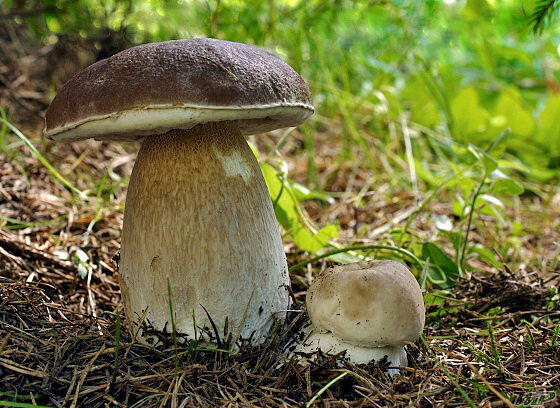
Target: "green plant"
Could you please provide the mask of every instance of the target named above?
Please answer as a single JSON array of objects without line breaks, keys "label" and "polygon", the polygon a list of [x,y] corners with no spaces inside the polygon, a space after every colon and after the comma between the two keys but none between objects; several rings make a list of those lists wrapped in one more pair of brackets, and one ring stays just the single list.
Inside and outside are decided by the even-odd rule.
[{"label": "green plant", "polygon": [[6,126],[29,148],[32,153],[50,172],[54,179],[55,179],[66,187],[73,192],[77,194],[82,198],[86,198],[86,195],[78,189],[76,188],[59,173],[45,158],[29,140],[25,135],[14,126],[3,118],[0,118],[0,122]]},{"label": "green plant", "polygon": [[528,17],[528,21],[532,26],[533,31],[536,33],[542,33],[544,28],[547,23],[554,18],[553,14],[557,14],[559,3],[557,0],[541,0],[534,2],[536,3],[531,13]]},{"label": "green plant", "polygon": [[428,343],[426,338],[421,332],[420,339],[424,346],[427,351],[447,377],[450,382],[461,395],[467,404],[472,408],[476,407],[476,405],[472,399],[465,391],[456,380],[449,372],[445,367],[432,349]]},{"label": "green plant", "polygon": [[290,238],[299,248],[312,254],[316,253],[327,246],[328,241],[338,236],[337,228],[333,225],[326,226],[319,230],[312,226],[309,220],[302,212],[300,208],[300,202],[311,198],[328,200],[327,196],[316,192],[309,191],[294,183],[290,182],[287,178],[287,173],[285,165],[280,160],[280,170],[276,170],[270,163],[272,158],[268,158],[260,164],[261,169],[271,196],[276,217],[279,223]]},{"label": "green plant", "polygon": [[326,391],[334,384],[338,381],[345,377],[348,373],[349,372],[343,372],[343,373],[339,375],[331,380],[326,384],[310,399],[306,405],[306,408],[308,408],[312,406],[312,405],[320,395],[321,395]]}]

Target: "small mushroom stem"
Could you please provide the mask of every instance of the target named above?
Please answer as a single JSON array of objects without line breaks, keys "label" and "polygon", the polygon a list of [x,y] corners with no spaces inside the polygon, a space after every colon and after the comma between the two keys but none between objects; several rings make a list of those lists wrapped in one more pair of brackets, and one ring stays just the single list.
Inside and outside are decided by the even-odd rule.
[{"label": "small mushroom stem", "polygon": [[[351,362],[357,364],[366,364],[372,361],[380,362],[385,358],[387,363],[392,367],[408,365],[408,359],[404,348],[404,344],[370,347],[366,347],[352,344],[339,339],[330,332],[321,332],[310,326],[304,329],[303,333],[305,337],[303,342],[296,346],[295,351],[299,353],[314,353],[320,350],[326,353],[333,354],[338,354],[345,351],[345,357]],[[390,375],[399,374],[399,369],[389,367],[388,372]]]},{"label": "small mushroom stem", "polygon": [[223,338],[225,330],[234,337],[240,327],[240,338],[252,338],[253,343],[258,342],[271,326],[273,316],[280,319],[290,304],[288,292],[289,279],[284,251],[270,197],[256,158],[233,121],[200,125],[188,130],[176,130],[144,139],[129,183],[124,216],[120,266],[120,280],[126,315],[131,329],[138,326],[140,318],[147,307],[146,319],[158,330],[171,330],[167,276],[171,282],[172,303],[177,332],[188,335],[189,339],[200,338],[203,328],[205,340],[215,341],[212,321]]}]

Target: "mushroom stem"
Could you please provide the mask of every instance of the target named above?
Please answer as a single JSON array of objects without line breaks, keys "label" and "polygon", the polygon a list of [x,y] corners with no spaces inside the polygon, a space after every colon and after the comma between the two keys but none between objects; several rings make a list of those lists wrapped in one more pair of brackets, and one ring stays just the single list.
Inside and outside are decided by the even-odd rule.
[{"label": "mushroom stem", "polygon": [[171,331],[167,276],[171,282],[172,302],[177,332],[200,339],[202,329],[206,341],[215,341],[213,322],[223,340],[224,333],[234,336],[240,328],[240,339],[252,338],[253,343],[260,341],[270,328],[273,316],[280,319],[290,303],[287,289],[289,279],[284,251],[270,197],[256,159],[234,121],[199,125],[187,130],[176,130],[144,139],[129,183],[124,216],[120,266],[120,280],[126,315],[131,329],[138,326],[140,318],[147,307],[146,319],[157,330]]},{"label": "mushroom stem", "polygon": [[[402,366],[408,366],[408,361],[404,344],[369,347],[358,346],[344,341],[336,337],[331,332],[321,333],[310,326],[304,330],[305,340],[296,347],[295,351],[301,353],[313,353],[320,349],[323,352],[330,354],[337,354],[345,351],[345,356],[350,362],[358,364],[366,364],[372,361],[380,362],[384,358],[391,367]],[[399,369],[389,367],[388,372],[390,375],[399,374]]]}]

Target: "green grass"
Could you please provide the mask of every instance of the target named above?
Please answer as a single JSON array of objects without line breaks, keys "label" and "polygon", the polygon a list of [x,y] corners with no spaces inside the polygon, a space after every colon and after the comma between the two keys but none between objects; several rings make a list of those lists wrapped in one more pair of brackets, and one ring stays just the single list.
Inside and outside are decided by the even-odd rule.
[{"label": "green grass", "polygon": [[[179,2],[135,1],[128,5],[108,0],[99,4],[83,1],[67,5],[48,17],[39,15],[30,20],[37,35],[46,38],[51,34],[85,32],[94,37],[100,26],[119,32],[123,27],[132,43],[213,35],[219,38],[262,46],[276,52],[296,69],[310,83],[317,105],[316,115],[301,130],[302,152],[307,157],[306,184],[320,194],[329,190],[332,179],[322,177],[314,159],[321,151],[317,144],[317,134],[330,130],[329,136],[339,148],[334,161],[340,167],[349,162],[355,163],[355,170],[367,171],[370,178],[355,195],[359,206],[364,193],[381,185],[389,185],[388,194],[412,189],[421,203],[397,236],[396,246],[417,254],[423,251],[423,244],[408,235],[411,224],[429,210],[433,201],[457,197],[451,205],[459,221],[430,240],[442,249],[450,242],[455,250],[455,262],[461,276],[470,271],[470,261],[480,259],[497,268],[499,262],[490,249],[475,247],[469,239],[477,216],[494,216],[498,224],[504,224],[510,197],[521,193],[520,184],[547,181],[558,178],[560,167],[553,159],[560,151],[560,132],[551,132],[560,103],[539,86],[527,87],[517,83],[516,78],[530,78],[539,84],[544,74],[534,61],[547,58],[556,39],[545,30],[536,49],[529,22],[516,4],[505,1],[477,9],[469,3],[463,7],[434,2],[410,2],[382,5],[360,2],[256,0],[250,3],[227,0],[211,5],[195,0],[183,8]],[[337,225],[326,225],[316,228],[299,209],[300,201],[309,199],[296,196],[282,162],[276,155],[291,133],[287,131],[276,145],[266,153],[262,165],[270,189],[279,186],[272,195],[278,219],[289,239],[316,259],[329,250],[339,234]],[[13,132],[51,172],[52,177],[81,198],[85,195],[58,173],[26,137],[8,122],[6,112],[1,110],[0,148],[4,149],[7,130]],[[96,211],[89,229],[102,217],[103,194],[114,190],[105,173],[97,185]],[[437,281],[433,271],[450,278],[449,269],[432,256],[432,281]],[[486,36],[485,42],[471,30],[474,25]],[[507,41],[514,32],[518,41],[512,45]],[[497,170],[505,178],[497,180],[491,177]],[[418,273],[424,269],[424,257],[418,265]],[[552,141],[543,144],[545,133]],[[358,258],[367,257],[367,253],[358,252]]]},{"label": "green grass", "polygon": [[[78,195],[82,198],[87,197],[84,193],[76,188],[59,173],[47,160],[22,132],[9,122],[3,118],[0,118],[0,122],[13,132],[13,134],[19,138],[31,152],[50,172],[53,178],[74,193]],[[2,147],[1,143],[0,147]]]}]

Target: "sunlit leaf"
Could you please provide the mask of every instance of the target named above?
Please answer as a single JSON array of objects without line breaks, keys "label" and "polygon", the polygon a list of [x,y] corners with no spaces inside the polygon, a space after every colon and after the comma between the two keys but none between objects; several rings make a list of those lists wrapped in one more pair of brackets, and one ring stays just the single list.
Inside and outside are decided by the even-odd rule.
[{"label": "sunlit leaf", "polygon": [[514,88],[502,91],[499,95],[496,104],[494,114],[503,116],[505,119],[505,124],[503,128],[507,127],[511,128],[513,133],[525,137],[529,137],[535,132],[535,122],[532,115],[532,111],[529,107],[525,105],[518,91]]},{"label": "sunlit leaf", "polygon": [[477,90],[473,87],[465,87],[460,90],[451,101],[451,108],[454,119],[455,132],[464,138],[470,135],[483,132],[486,130],[490,115],[486,109],[480,105],[479,96]]},{"label": "sunlit leaf", "polygon": [[418,75],[409,79],[401,93],[401,98],[409,108],[410,112],[410,120],[415,123],[428,127],[436,126],[441,120],[437,102],[427,88],[424,82]]},{"label": "sunlit leaf", "polygon": [[507,178],[499,179],[495,181],[491,189],[494,194],[505,194],[515,196],[523,193],[524,189],[520,183],[515,180]]},{"label": "sunlit leaf", "polygon": [[445,215],[439,215],[437,216],[436,216],[434,221],[436,229],[440,230],[441,231],[451,231],[453,228],[453,223],[450,218]]},{"label": "sunlit leaf", "polygon": [[558,150],[560,147],[560,126],[558,126],[560,115],[560,93],[555,95],[549,95],[539,118],[540,123],[539,140],[541,142],[550,148],[550,151]]},{"label": "sunlit leaf", "polygon": [[482,200],[487,202],[488,203],[496,206],[501,208],[505,208],[505,206],[501,200],[494,196],[489,194],[480,194],[477,199],[477,203],[478,205],[478,200]]},{"label": "sunlit leaf", "polygon": [[334,254],[327,257],[327,259],[340,264],[349,264],[351,263],[363,261],[363,258],[353,255],[347,252],[341,252],[343,253]]},{"label": "sunlit leaf", "polygon": [[333,225],[327,225],[315,234],[308,230],[298,209],[299,202],[297,201],[289,183],[284,182],[280,179],[276,170],[268,164],[262,163],[261,169],[274,205],[275,214],[278,221],[295,245],[305,251],[315,254],[326,245],[329,239],[337,238],[338,234],[337,228]]}]

